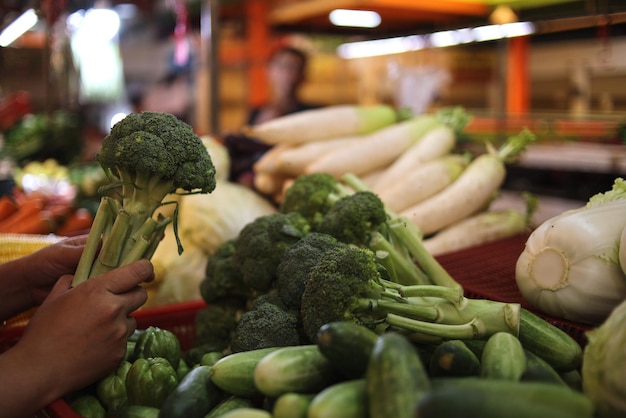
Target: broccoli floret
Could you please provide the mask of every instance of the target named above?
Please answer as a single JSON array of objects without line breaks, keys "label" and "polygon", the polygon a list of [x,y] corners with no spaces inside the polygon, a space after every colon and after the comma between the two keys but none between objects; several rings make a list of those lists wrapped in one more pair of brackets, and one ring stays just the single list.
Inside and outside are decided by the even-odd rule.
[{"label": "broccoli floret", "polygon": [[324,215],[338,199],[350,193],[346,188],[331,175],[327,173],[313,173],[306,175],[302,175],[296,178],[294,182],[286,191],[283,199],[278,210],[282,213],[296,212],[301,214],[309,223],[314,230]]},{"label": "broccoli floret", "polygon": [[218,302],[210,304],[198,311],[195,321],[195,346],[204,346],[211,347],[211,350],[216,351],[224,350],[229,347],[235,330],[242,314],[246,310],[243,301],[226,299]]},{"label": "broccoli floret", "polygon": [[297,213],[275,213],[259,217],[244,226],[238,237],[232,258],[233,264],[237,267],[245,285],[258,291],[267,291],[272,287],[276,276],[277,267],[285,250],[294,244],[301,238],[310,232],[310,226],[304,217]]},{"label": "broccoli floret", "polygon": [[[90,232],[90,237],[74,280],[74,285],[123,264],[142,258],[150,258],[163,236],[165,227],[172,219],[154,215],[167,195],[173,193],[211,193],[216,186],[215,168],[206,148],[191,126],[169,113],[155,112],[143,112],[130,114],[114,125],[110,132],[104,139],[97,160],[112,181],[103,191],[112,191],[110,195],[102,198]],[[102,248],[97,259],[95,257],[100,239],[102,239]],[[179,244],[179,252],[183,251]]]},{"label": "broccoli floret", "polygon": [[282,309],[278,306],[272,303],[267,302],[258,304],[252,309],[243,313],[234,332],[230,348],[233,353],[263,348],[276,347],[293,346],[301,344],[300,334],[298,330],[298,320],[294,315]]},{"label": "broccoli floret", "polygon": [[292,309],[299,309],[304,288],[310,268],[316,264],[323,255],[325,251],[336,246],[345,245],[331,235],[317,232],[311,232],[305,236],[285,251],[277,268],[275,287],[283,303],[288,307]]},{"label": "broccoli floret", "polygon": [[519,330],[519,314],[519,305],[496,302],[488,300],[475,300],[464,298],[461,290],[437,285],[425,285],[403,286],[382,278],[377,267],[377,258],[371,250],[352,245],[329,249],[310,270],[301,301],[301,318],[305,334],[312,342],[316,341],[318,331],[322,325],[336,321],[350,320],[379,332],[394,330],[412,334],[416,338],[426,335],[440,339],[469,338],[483,338],[501,331],[516,334]]},{"label": "broccoli floret", "polygon": [[205,278],[200,283],[200,295],[207,303],[211,303],[217,300],[228,297],[239,299],[243,301],[250,299],[253,295],[253,290],[244,284],[241,276],[238,270],[232,262],[232,256],[234,252],[236,239],[231,239],[220,244],[213,254],[210,255],[207,262]]}]

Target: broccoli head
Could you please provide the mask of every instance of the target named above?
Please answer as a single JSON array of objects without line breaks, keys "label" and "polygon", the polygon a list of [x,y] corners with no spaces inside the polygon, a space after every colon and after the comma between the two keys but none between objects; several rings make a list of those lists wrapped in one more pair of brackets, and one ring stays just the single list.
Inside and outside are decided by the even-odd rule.
[{"label": "broccoli head", "polygon": [[350,193],[333,176],[327,173],[312,173],[310,174],[298,176],[293,183],[286,191],[278,211],[284,213],[295,212],[299,213],[307,219],[313,229],[338,198]]},{"label": "broccoli head", "polygon": [[244,284],[241,276],[238,270],[232,262],[232,256],[234,252],[236,239],[231,239],[220,244],[214,253],[209,256],[207,263],[205,277],[200,283],[200,296],[208,303],[210,303],[225,298],[235,298],[244,301],[252,297],[253,293],[252,289]]},{"label": "broccoli head", "polygon": [[304,217],[294,211],[293,213],[275,213],[258,217],[243,227],[237,239],[232,259],[233,264],[239,269],[244,284],[258,291],[267,291],[272,287],[276,276],[277,267],[284,251],[310,232],[310,226]]},{"label": "broccoli head", "polygon": [[241,315],[245,310],[245,306],[241,301],[235,300],[224,300],[217,303],[213,303],[199,310],[196,316],[195,323],[195,346],[209,346],[212,350],[219,351],[224,350],[229,347],[233,334]]},{"label": "broccoli head", "polygon": [[294,315],[282,309],[278,306],[272,303],[258,303],[254,308],[243,313],[234,332],[230,348],[233,353],[257,349],[273,347],[295,346],[301,344],[300,334],[298,328],[298,320]]},{"label": "broccoli head", "polygon": [[[192,127],[171,114],[159,112],[142,112],[130,114],[113,126],[110,132],[104,139],[97,160],[112,182],[101,188],[101,192],[110,191],[109,196],[103,196],[90,231],[90,235],[74,278],[74,285],[124,264],[143,258],[150,258],[164,235],[165,228],[172,220],[159,214],[155,216],[156,211],[164,202],[167,195],[178,191],[192,193],[211,193],[216,186],[215,169],[210,156],[202,141],[193,131]],[[98,247],[102,239],[102,248],[98,255]],[[177,233],[176,218],[173,230]],[[179,242],[179,254],[183,249]]]},{"label": "broccoli head", "polygon": [[325,251],[336,246],[345,245],[330,235],[316,232],[311,232],[302,238],[284,252],[277,269],[275,287],[283,303],[291,309],[299,309],[303,292],[309,271],[322,257]]},{"label": "broccoli head", "polygon": [[359,191],[344,197],[338,200],[330,207],[317,226],[317,231],[331,235],[343,242],[364,246],[369,245],[372,235],[372,231],[378,231],[380,226],[387,220],[387,214],[383,201],[375,194],[368,191]]}]

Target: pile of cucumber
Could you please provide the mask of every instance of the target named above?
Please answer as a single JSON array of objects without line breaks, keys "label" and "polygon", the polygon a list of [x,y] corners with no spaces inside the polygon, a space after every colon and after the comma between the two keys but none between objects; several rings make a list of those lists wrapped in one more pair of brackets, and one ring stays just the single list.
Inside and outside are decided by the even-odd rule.
[{"label": "pile of cucumber", "polygon": [[393,417],[398,418],[496,417],[523,418],[547,417],[556,418],[593,418],[595,413],[592,401],[581,392],[579,370],[559,371],[540,356],[525,348],[517,337],[506,333],[496,333],[486,340],[448,340],[432,344],[416,343],[407,336],[394,332],[379,334],[353,322],[335,322],[324,325],[320,330],[315,344],[285,347],[274,347],[230,354],[206,353],[159,408],[134,405],[125,409],[119,418],[327,418],[334,417],[357,418]]}]

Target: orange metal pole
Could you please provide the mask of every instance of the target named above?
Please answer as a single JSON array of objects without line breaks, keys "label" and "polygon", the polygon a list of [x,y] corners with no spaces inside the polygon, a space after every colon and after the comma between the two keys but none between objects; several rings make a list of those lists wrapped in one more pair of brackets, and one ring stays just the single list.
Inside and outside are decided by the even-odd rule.
[{"label": "orange metal pole", "polygon": [[515,37],[508,40],[507,56],[506,99],[506,106],[508,114],[521,114],[528,113],[530,105],[529,93],[530,89],[529,82],[529,67],[528,63],[529,43],[529,37]]},{"label": "orange metal pole", "polygon": [[266,78],[266,68],[267,62],[270,52],[270,33],[268,21],[269,7],[269,2],[266,0],[246,0],[245,4],[246,12],[246,46],[248,62],[248,68],[247,72],[248,82],[248,104],[251,106],[257,106],[266,102],[269,96],[269,90]]}]

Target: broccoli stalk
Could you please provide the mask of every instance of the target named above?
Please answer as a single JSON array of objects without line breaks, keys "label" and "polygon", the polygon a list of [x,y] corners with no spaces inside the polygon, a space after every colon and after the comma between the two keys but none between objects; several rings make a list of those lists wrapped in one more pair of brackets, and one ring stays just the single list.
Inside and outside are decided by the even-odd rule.
[{"label": "broccoli stalk", "polygon": [[[74,277],[73,286],[93,277],[142,258],[150,259],[164,235],[165,227],[173,220],[156,212],[159,207],[165,204],[164,200],[169,193],[211,193],[216,186],[214,166],[206,148],[190,126],[169,113],[153,112],[142,112],[129,115],[113,126],[109,134],[104,139],[97,160],[111,181],[109,185],[102,187],[101,192],[111,194],[102,197],[90,231],[86,246]],[[177,226],[174,218],[174,230],[177,234]],[[179,242],[179,254],[183,249]]]},{"label": "broccoli stalk", "polygon": [[330,248],[310,270],[301,301],[301,313],[303,328],[308,338],[314,341],[321,326],[329,322],[350,320],[378,331],[392,329],[403,331],[415,338],[464,339],[485,339],[497,332],[505,332],[518,335],[519,325],[520,305],[493,301],[468,299],[462,295],[462,289],[433,285],[402,286],[382,278],[379,272],[377,259],[371,250],[351,245]]}]

